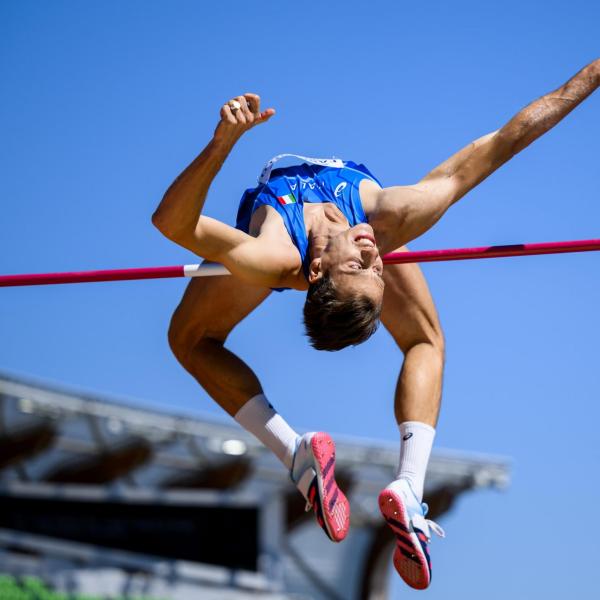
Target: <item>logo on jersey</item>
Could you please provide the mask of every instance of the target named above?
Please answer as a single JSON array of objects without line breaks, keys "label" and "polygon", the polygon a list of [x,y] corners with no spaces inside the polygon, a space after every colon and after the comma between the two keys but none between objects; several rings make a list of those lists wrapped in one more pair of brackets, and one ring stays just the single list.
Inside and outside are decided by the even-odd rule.
[{"label": "logo on jersey", "polygon": [[335,197],[339,197],[345,188],[346,188],[347,184],[346,182],[343,182],[339,184],[335,187],[334,194]]},{"label": "logo on jersey", "polygon": [[297,201],[293,193],[290,193],[285,195],[277,197],[278,202],[282,205],[287,205],[296,203]]},{"label": "logo on jersey", "polygon": [[310,178],[304,179],[298,175],[297,177],[293,179],[289,178],[285,178],[291,190],[294,191],[297,189],[299,180],[301,190],[302,189],[306,189],[307,185],[312,191],[316,186],[316,182]]}]

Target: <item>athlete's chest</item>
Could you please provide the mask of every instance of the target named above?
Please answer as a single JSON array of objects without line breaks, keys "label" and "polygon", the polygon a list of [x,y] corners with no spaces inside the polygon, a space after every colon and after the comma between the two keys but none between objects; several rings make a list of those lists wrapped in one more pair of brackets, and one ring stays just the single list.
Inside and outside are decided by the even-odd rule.
[{"label": "athlete's chest", "polygon": [[[299,223],[304,229],[305,235],[309,238],[311,228],[326,225],[339,226],[345,228],[349,227],[348,219],[335,204],[328,202],[320,202],[318,203],[308,203],[295,207]],[[273,207],[268,205],[262,205],[255,210],[250,221],[249,234],[255,237],[270,238],[274,241],[278,240],[292,243],[281,213]]]},{"label": "athlete's chest", "polygon": [[323,226],[329,226],[347,228],[350,226],[347,218],[337,205],[328,201],[316,203],[308,203],[303,206],[303,213],[305,225],[307,229],[307,235],[309,230],[315,226],[319,228]]}]

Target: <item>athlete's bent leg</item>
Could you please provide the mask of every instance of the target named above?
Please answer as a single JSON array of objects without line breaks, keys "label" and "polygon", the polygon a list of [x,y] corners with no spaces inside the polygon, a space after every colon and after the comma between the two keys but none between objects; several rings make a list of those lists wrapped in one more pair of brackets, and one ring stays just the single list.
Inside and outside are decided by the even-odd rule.
[{"label": "athlete's bent leg", "polygon": [[440,407],[444,361],[444,339],[437,313],[426,282],[417,264],[387,265],[384,270],[385,286],[382,316],[382,321],[404,354],[404,360],[397,383],[395,395],[395,416],[401,432],[401,454],[399,471],[410,483],[419,501],[422,497],[425,474]]},{"label": "athlete's bent leg", "polygon": [[440,405],[444,362],[444,340],[436,310],[425,280],[417,264],[387,265],[383,271],[386,283],[382,315],[382,321],[404,354],[404,360],[395,392],[395,414],[400,429],[401,447],[397,479],[383,490],[379,499],[381,511],[397,538],[397,546],[394,556],[394,565],[404,580],[413,587],[422,589],[430,585],[431,571],[428,550],[430,528],[439,533],[441,529],[424,518],[425,512],[421,504],[425,475],[433,442]]},{"label": "athlete's bent leg", "polygon": [[235,326],[266,299],[271,290],[249,285],[231,276],[215,276],[215,277],[192,279],[187,288],[181,301],[172,318],[169,331],[169,341],[172,351],[182,365],[202,386],[215,401],[233,417],[249,399],[263,392],[259,379],[245,362],[224,347],[226,339]]},{"label": "athlete's bent leg", "polygon": [[300,437],[274,409],[265,396],[258,378],[246,363],[226,348],[224,344],[231,330],[269,295],[269,290],[248,285],[230,275],[192,280],[172,318],[169,334],[169,342],[176,357],[214,399],[224,409],[245,429],[254,435],[277,456],[290,472],[291,477],[314,511],[320,526],[333,541],[341,541],[348,533],[350,508],[345,496],[338,488],[334,478],[335,447],[330,437],[323,433],[308,433]]},{"label": "athlete's bent leg", "polygon": [[258,438],[290,469],[299,436],[270,405],[263,393],[262,387],[256,375],[244,361],[223,346],[231,330],[269,295],[270,290],[249,285],[232,276],[218,276],[191,280],[180,304],[174,313],[169,331],[169,342],[174,353],[180,362],[196,379],[215,401],[237,420],[239,424]]},{"label": "athlete's bent leg", "polygon": [[[383,302],[382,321],[404,355],[404,360],[396,388],[394,409],[397,422],[412,421],[421,421],[435,428],[439,414],[441,399],[445,347],[443,334],[435,306],[424,277],[419,266],[415,264],[386,265],[384,271],[385,289]],[[408,248],[402,247],[398,252],[405,252]]]}]

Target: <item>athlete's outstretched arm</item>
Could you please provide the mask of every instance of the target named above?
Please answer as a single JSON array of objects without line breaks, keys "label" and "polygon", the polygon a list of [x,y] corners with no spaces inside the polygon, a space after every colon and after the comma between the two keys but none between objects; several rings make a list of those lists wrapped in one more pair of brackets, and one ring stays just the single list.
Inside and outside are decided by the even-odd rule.
[{"label": "athlete's outstretched arm", "polygon": [[391,245],[395,247],[406,243],[422,234],[435,224],[448,208],[519,152],[552,128],[600,86],[600,58],[584,68],[563,85],[533,102],[520,111],[500,129],[480,138],[458,152],[435,168],[416,185],[387,188],[379,192],[378,208],[381,218],[394,223],[396,230],[394,235],[390,229],[389,235],[395,238]]},{"label": "athlete's outstretched arm", "polygon": [[520,111],[500,129],[477,140],[445,161],[428,174],[422,181],[423,184],[433,183],[448,186],[454,203],[506,162],[552,128],[565,117],[600,86],[600,58],[580,71],[563,85],[533,102]]}]

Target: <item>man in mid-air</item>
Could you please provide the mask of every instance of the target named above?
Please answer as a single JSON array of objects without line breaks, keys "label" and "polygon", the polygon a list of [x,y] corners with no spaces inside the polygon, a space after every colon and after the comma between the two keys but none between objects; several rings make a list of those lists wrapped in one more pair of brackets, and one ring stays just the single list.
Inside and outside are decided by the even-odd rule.
[{"label": "man in mid-air", "polygon": [[[381,254],[399,250],[433,226],[453,204],[528,145],[553,127],[600,85],[600,60],[595,60],[558,89],[529,104],[500,129],[482,137],[456,153],[414,185],[383,187],[364,165],[333,159],[308,159],[296,166],[273,169],[275,159],[266,164],[257,187],[247,190],[241,200],[235,228],[201,214],[209,186],[238,139],[252,127],[267,122],[276,112],[272,109],[262,110],[256,94],[239,96],[224,105],[212,141],[170,186],[152,219],[163,235],[207,260],[224,264],[232,275],[191,280],[172,320],[168,338],[176,357],[223,409],[267,446],[281,460],[329,538],[339,542],[348,534],[350,511],[347,500],[334,479],[335,447],[327,433],[296,434],[269,402],[254,371],[223,345],[232,329],[268,296],[272,289],[290,288],[307,292],[303,318],[312,344],[316,349],[335,350],[367,340],[381,320],[405,356],[395,392],[395,416],[400,429],[401,445],[397,478],[380,493],[379,502],[382,513],[397,539],[393,565],[411,587],[426,589],[432,577],[428,549],[431,529],[442,535],[441,528],[425,518],[426,508],[422,501],[425,474],[433,442],[440,405],[445,346],[436,311],[421,271],[417,265],[382,266]],[[319,374],[306,373],[306,387],[319,383]]]}]

